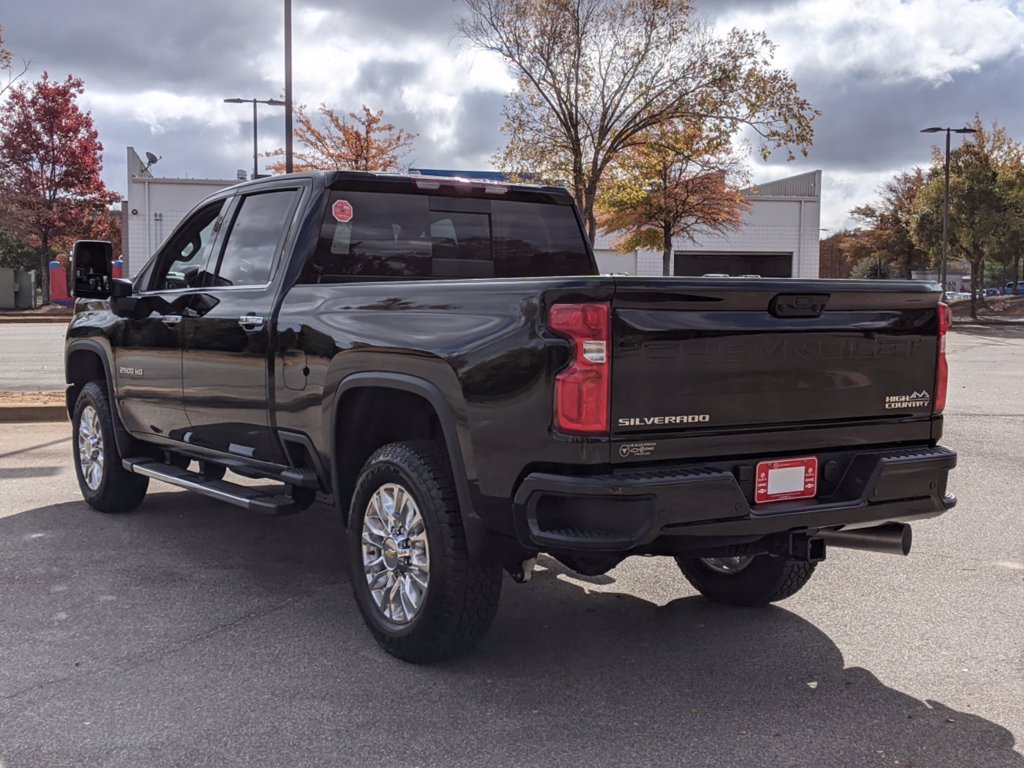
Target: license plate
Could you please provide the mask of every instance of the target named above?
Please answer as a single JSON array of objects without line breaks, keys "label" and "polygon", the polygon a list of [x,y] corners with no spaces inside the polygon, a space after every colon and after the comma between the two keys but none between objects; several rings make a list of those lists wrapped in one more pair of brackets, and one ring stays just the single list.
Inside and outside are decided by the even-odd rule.
[{"label": "license plate", "polygon": [[809,457],[774,461],[759,462],[756,469],[755,502],[759,504],[763,503],[815,497],[817,490],[818,461],[816,457]]}]

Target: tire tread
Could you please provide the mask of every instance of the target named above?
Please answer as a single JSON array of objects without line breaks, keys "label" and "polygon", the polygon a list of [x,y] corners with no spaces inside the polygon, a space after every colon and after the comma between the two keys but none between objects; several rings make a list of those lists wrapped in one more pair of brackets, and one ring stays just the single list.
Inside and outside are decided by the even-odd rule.
[{"label": "tire tread", "polygon": [[[477,644],[490,627],[496,613],[502,585],[502,571],[496,564],[474,562],[468,552],[454,483],[447,457],[438,444],[430,441],[412,441],[385,445],[374,453],[364,466],[353,497],[358,499],[363,484],[372,480],[376,470],[398,467],[412,478],[426,496],[417,499],[423,515],[425,505],[431,505],[437,513],[444,530],[433,540],[443,542],[442,558],[431,557],[432,587],[439,587],[433,576],[434,565],[444,563],[443,591],[427,595],[437,600],[438,593],[442,601],[431,615],[422,617],[422,631],[401,635],[391,634],[381,629],[367,613],[375,609],[364,606],[357,579],[362,577],[357,544],[351,548],[353,585],[357,592],[357,601],[368,626],[380,645],[390,654],[413,663],[428,663],[450,658],[465,652]],[[363,510],[353,509],[350,515],[350,536],[359,539]]]},{"label": "tire tread", "polygon": [[707,599],[713,602],[745,607],[762,606],[783,600],[795,594],[809,581],[815,570],[817,563],[800,561],[767,555],[759,555],[747,568],[734,574],[721,574],[712,570],[698,558],[675,557],[677,564],[687,581]]},{"label": "tire tread", "polygon": [[[129,472],[123,468],[114,435],[113,416],[109,403],[105,384],[101,381],[91,381],[84,385],[77,398],[73,412],[73,446],[72,450],[76,473],[83,496],[88,504],[100,512],[111,514],[127,513],[135,510],[144,501],[150,478]],[[100,419],[104,456],[104,476],[95,492],[86,485],[79,469],[78,444],[78,427],[80,415],[87,405],[92,405]]]}]

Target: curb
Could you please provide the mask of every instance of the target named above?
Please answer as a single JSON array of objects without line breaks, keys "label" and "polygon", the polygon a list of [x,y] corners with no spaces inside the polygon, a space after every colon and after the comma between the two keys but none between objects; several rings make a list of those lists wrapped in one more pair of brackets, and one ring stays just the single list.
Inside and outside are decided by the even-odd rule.
[{"label": "curb", "polygon": [[0,423],[23,422],[59,422],[68,420],[67,411],[65,405],[28,405],[0,406]]},{"label": "curb", "polygon": [[950,330],[954,330],[958,328],[981,328],[1004,327],[1017,327],[1024,328],[1024,319],[986,319],[973,320],[971,319],[954,320],[950,326]]},{"label": "curb", "polygon": [[62,324],[66,325],[73,318],[69,316],[31,317],[5,316],[0,313],[0,325],[15,324]]}]

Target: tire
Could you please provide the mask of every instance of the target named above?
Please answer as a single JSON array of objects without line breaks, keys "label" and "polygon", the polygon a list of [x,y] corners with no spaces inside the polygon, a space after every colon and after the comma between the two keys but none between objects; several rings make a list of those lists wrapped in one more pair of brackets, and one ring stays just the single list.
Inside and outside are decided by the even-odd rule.
[{"label": "tire", "polygon": [[809,580],[817,564],[763,554],[745,558],[720,558],[712,559],[675,557],[676,561],[683,574],[693,587],[711,602],[747,607],[762,606],[788,598],[800,590]]},{"label": "tire", "polygon": [[[434,442],[391,443],[377,450],[363,466],[354,491],[349,519],[349,560],[354,596],[368,629],[383,649],[393,656],[411,663],[428,663],[453,657],[473,648],[487,632],[496,613],[502,585],[502,569],[498,563],[477,564],[469,559],[454,483],[446,456]],[[396,503],[400,511],[397,516],[389,513]]]},{"label": "tire", "polygon": [[96,510],[106,513],[126,513],[135,509],[143,502],[150,478],[129,472],[123,468],[115,440],[112,417],[104,382],[92,381],[84,386],[78,396],[73,413],[73,455],[77,479],[85,501]]}]

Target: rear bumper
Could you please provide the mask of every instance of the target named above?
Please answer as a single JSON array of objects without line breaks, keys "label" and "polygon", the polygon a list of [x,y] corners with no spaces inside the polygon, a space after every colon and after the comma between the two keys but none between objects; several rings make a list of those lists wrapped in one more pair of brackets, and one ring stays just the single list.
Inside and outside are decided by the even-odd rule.
[{"label": "rear bumper", "polygon": [[956,452],[940,446],[917,448],[818,454],[822,470],[818,498],[759,506],[752,503],[751,463],[721,462],[706,466],[661,467],[644,471],[632,469],[599,476],[574,476],[535,472],[525,477],[514,497],[515,532],[523,545],[542,550],[579,550],[617,552],[642,549],[659,540],[689,537],[707,541],[751,541],[774,534],[917,520],[936,516],[955,506],[956,498],[946,493],[947,472],[956,466]]}]

